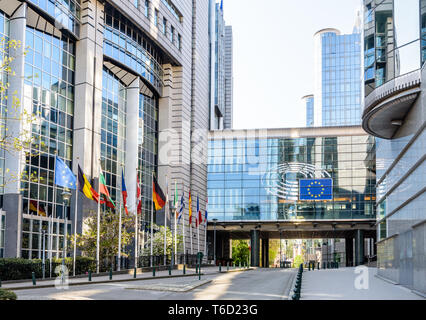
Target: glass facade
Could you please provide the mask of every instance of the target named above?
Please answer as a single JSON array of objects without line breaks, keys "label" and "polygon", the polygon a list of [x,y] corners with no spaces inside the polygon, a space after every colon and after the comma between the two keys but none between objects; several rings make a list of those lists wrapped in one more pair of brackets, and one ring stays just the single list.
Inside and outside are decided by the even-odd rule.
[{"label": "glass facade", "polygon": [[326,32],[321,34],[322,66],[322,84],[322,126],[334,126],[357,125],[361,123],[361,41],[361,35],[356,33],[345,35],[339,35],[333,32]]},{"label": "glass facade", "polygon": [[[374,140],[366,136],[346,136],[342,137],[293,138],[262,138],[254,139],[242,138],[226,139],[216,138],[209,141],[208,178],[209,219],[216,218],[220,221],[323,219],[375,219],[375,162],[368,161],[371,157],[370,153],[374,148]],[[299,179],[315,177],[333,178],[333,201],[298,201]]]},{"label": "glass facade", "polygon": [[34,5],[48,13],[51,16],[58,22],[59,22],[65,27],[79,37],[80,27],[81,11],[80,4],[80,0],[30,0]]},{"label": "glass facade", "polygon": [[[7,41],[9,40],[9,19],[4,13],[0,11],[0,38],[4,40],[0,40],[2,49],[5,49],[7,45]],[[0,112],[1,116],[0,121],[0,134],[3,138],[6,133],[6,117],[7,101],[4,97],[8,94],[6,89],[5,91],[0,93]],[[4,181],[5,165],[4,163],[5,159],[5,152],[2,148],[0,151],[0,208],[2,208],[3,202]],[[7,82],[7,73],[0,73],[0,79],[1,83],[6,84]],[[5,54],[0,54],[0,60],[3,61],[5,57]]]},{"label": "glass facade", "polygon": [[152,172],[157,173],[158,157],[158,107],[156,99],[145,96],[141,94],[139,102],[139,118],[143,120],[143,128],[141,122],[140,123],[138,141],[138,152],[139,156],[138,163],[138,171],[141,183],[142,203],[142,220],[149,221],[149,215],[152,209]]},{"label": "glass facade", "polygon": [[126,88],[116,76],[105,67],[103,72],[102,109],[101,140],[101,165],[109,192],[113,201],[121,200],[121,180],[122,170],[125,166],[125,151],[126,129]]},{"label": "glass facade", "polygon": [[[39,242],[35,239],[40,233],[40,225],[48,224],[48,219],[52,214],[59,226],[53,233],[64,229],[63,219],[65,213],[70,220],[70,206],[63,207],[62,193],[63,187],[56,187],[56,198],[54,198],[54,166],[56,153],[70,168],[72,159],[73,129],[74,101],[75,53],[75,43],[69,38],[63,35],[59,38],[52,35],[27,26],[26,33],[26,44],[28,51],[25,57],[24,104],[38,118],[32,125],[32,135],[35,141],[26,155],[26,164],[21,184],[23,199],[23,211],[25,219],[31,220],[30,224],[35,226],[25,230],[31,234],[34,230],[34,239],[29,241],[22,249],[22,257],[27,258],[40,258]],[[67,226],[70,232],[71,224]],[[27,235],[28,240],[33,236]],[[60,253],[54,250],[54,254]]]},{"label": "glass facade", "polygon": [[423,38],[426,24],[426,0],[383,0],[381,1],[364,1],[365,8],[364,43],[364,67],[365,95],[367,96],[376,88],[393,79],[419,69],[426,58],[426,42]]},{"label": "glass facade", "polygon": [[306,108],[306,126],[309,127],[313,127],[314,125],[314,98],[313,96],[311,97],[307,97],[305,98]]},{"label": "glass facade", "polygon": [[155,45],[146,37],[125,17],[110,6],[105,5],[105,18],[104,55],[112,58],[118,62],[137,72],[141,76],[154,86],[157,92],[161,92],[163,75],[162,62],[161,56]]}]

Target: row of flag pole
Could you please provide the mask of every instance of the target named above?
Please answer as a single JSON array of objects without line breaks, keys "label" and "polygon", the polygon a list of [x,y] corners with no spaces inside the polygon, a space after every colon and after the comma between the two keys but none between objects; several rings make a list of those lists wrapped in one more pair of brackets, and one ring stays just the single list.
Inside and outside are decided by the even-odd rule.
[{"label": "row of flag pole", "polygon": [[[77,214],[77,190],[84,194],[86,198],[97,202],[98,206],[97,229],[97,274],[99,272],[100,204],[104,204],[111,209],[116,210],[116,205],[109,194],[101,167],[99,175],[99,188],[98,192],[93,188],[78,163],[78,175],[76,178],[71,169],[56,154],[55,158],[54,177],[54,184],[66,188],[76,191],[76,200],[74,220],[74,240],[76,240]],[[175,180],[175,191],[173,204],[174,210],[174,246],[175,258],[177,254],[177,226],[183,216],[185,205],[184,191],[182,194],[179,207],[178,200],[177,184]],[[152,195],[155,211],[161,210],[168,202],[168,183],[166,175],[166,184],[167,196],[165,196],[153,173],[152,176]],[[135,246],[135,265],[137,265],[138,255],[138,217],[142,212],[142,197],[139,176],[136,171],[137,179],[136,193]],[[127,199],[128,195],[124,177],[124,170],[122,170],[122,205],[119,210],[120,217],[119,244],[119,249],[118,256],[120,262],[121,252],[121,207],[128,216]],[[198,242],[197,248],[200,252],[200,243],[199,228],[203,223],[203,219],[199,204],[199,198],[197,195],[197,212],[198,216],[195,220],[198,236]],[[192,218],[192,203],[191,190],[189,190],[189,220],[191,251],[193,255]],[[185,224],[183,218],[182,225],[183,245],[183,251],[185,254]],[[204,220],[205,232],[207,226],[208,212],[207,207],[208,201],[207,199]],[[74,241],[73,270],[75,276],[76,241]],[[32,206],[34,211],[41,212],[40,208],[36,203],[30,202],[30,206]],[[166,206],[164,225],[167,226],[167,217],[171,217]],[[151,214],[151,235],[153,234],[153,211]],[[153,237],[151,236],[151,258],[153,255]],[[166,254],[166,234],[165,232],[164,247],[164,254]],[[205,252],[206,254],[206,231],[205,233]],[[50,262],[52,253],[50,249]],[[51,217],[53,220],[53,213]]]}]

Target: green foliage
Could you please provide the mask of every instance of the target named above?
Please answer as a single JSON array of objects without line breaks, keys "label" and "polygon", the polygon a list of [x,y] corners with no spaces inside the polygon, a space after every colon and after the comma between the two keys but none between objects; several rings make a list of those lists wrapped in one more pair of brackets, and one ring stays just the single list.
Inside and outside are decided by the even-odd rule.
[{"label": "green foliage", "polygon": [[303,255],[297,255],[294,259],[293,263],[293,267],[299,267],[300,265],[300,264],[304,263],[304,260]]},{"label": "green foliage", "polygon": [[234,240],[236,241],[232,241],[232,258],[234,263],[237,264],[242,263],[247,263],[249,258],[250,252],[250,250],[247,241],[243,240]]},{"label": "green foliage", "polygon": [[[164,234],[165,230],[164,226],[160,226],[155,224],[153,226],[153,230],[158,230],[153,235],[153,255],[157,255],[159,256],[164,255]],[[174,250],[174,243],[173,234],[168,226],[166,229],[166,254],[171,255]],[[151,249],[150,245],[151,241],[151,236],[149,233],[146,242],[147,247],[143,249],[143,255],[151,255]],[[178,252],[183,252],[183,239],[182,235],[178,234],[177,237],[177,248]]]},{"label": "green foliage", "polygon": [[[0,279],[3,281],[12,280],[31,279],[33,271],[36,278],[42,278],[43,275],[42,260],[38,259],[32,259],[32,260],[20,258],[0,258]],[[95,259],[86,257],[76,257],[76,275],[85,274],[89,269],[94,270],[96,269],[96,263]],[[62,264],[62,259],[52,258],[52,276],[55,276],[55,267]],[[71,275],[73,271],[73,257],[69,257],[65,259],[65,263],[69,271]],[[45,264],[45,276],[49,278],[50,272],[50,263],[49,259],[46,259]]]},{"label": "green foliage", "polygon": [[[112,265],[115,263],[114,258],[118,254],[119,231],[119,214],[108,210],[108,211],[101,213],[100,226],[100,261],[108,260]],[[90,257],[95,259],[96,255],[97,233],[97,213],[95,212],[87,218],[84,222],[85,225],[83,234],[77,234],[77,248],[80,249],[85,257]],[[134,230],[134,215],[130,214],[127,217],[124,213],[122,216],[121,243],[122,248],[121,253],[122,257],[129,257],[124,248],[129,245],[133,242],[134,232],[129,230]],[[72,250],[74,243],[74,236],[70,235],[69,238],[71,245],[67,249]]]},{"label": "green foliage", "polygon": [[12,291],[0,288],[0,300],[17,300],[17,298],[16,294]]}]

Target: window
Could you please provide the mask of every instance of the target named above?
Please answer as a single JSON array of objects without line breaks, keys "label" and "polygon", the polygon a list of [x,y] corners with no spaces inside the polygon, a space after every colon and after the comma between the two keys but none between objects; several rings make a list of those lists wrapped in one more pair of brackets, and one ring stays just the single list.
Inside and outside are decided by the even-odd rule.
[{"label": "window", "polygon": [[163,18],[163,34],[166,34],[167,28],[167,19],[165,18]]},{"label": "window", "polygon": [[159,23],[159,11],[156,9],[155,8],[154,22],[157,27]]},{"label": "window", "polygon": [[145,16],[148,17],[149,15],[149,1],[147,0],[145,0]]},{"label": "window", "polygon": [[178,34],[178,40],[177,38],[178,41],[177,46],[180,51],[182,48],[182,41],[181,36],[182,35]]},{"label": "window", "polygon": [[133,0],[133,3],[136,8],[139,8],[139,0]]},{"label": "window", "polygon": [[174,28],[175,27],[171,26],[170,36],[170,40],[173,44],[174,42]]}]

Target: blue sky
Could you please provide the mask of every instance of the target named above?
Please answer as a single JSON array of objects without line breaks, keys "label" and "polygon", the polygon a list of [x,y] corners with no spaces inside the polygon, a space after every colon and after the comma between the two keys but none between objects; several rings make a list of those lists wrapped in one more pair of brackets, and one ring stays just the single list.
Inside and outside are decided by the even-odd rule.
[{"label": "blue sky", "polygon": [[355,21],[356,9],[361,7],[361,0],[305,0],[301,1],[287,0],[224,0],[224,12],[226,23],[233,26],[234,44],[234,128],[265,128],[300,127],[305,125],[305,108],[301,100],[302,96],[313,93],[313,72],[314,50],[313,36],[316,31],[325,28],[337,28],[343,33],[351,33]]}]

